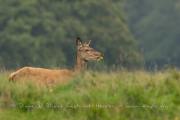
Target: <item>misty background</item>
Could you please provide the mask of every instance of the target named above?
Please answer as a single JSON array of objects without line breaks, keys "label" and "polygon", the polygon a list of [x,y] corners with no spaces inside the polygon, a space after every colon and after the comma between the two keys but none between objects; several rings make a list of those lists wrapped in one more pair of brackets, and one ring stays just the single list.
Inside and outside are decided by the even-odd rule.
[{"label": "misty background", "polygon": [[161,68],[168,66],[174,66],[179,67],[180,53],[180,36],[179,32],[180,14],[180,1],[176,0],[153,0],[149,1],[145,0],[87,0],[84,1],[80,0],[20,0],[5,0],[7,1],[0,0],[0,64],[1,68],[13,69],[24,66],[49,67],[47,68],[56,67],[73,67],[75,60],[75,40],[77,36],[81,37],[83,41],[92,40],[92,46],[96,49],[104,53],[104,60],[100,63],[94,63],[90,66],[106,66],[110,67],[114,66],[118,67],[133,68],[144,67],[148,69]]}]

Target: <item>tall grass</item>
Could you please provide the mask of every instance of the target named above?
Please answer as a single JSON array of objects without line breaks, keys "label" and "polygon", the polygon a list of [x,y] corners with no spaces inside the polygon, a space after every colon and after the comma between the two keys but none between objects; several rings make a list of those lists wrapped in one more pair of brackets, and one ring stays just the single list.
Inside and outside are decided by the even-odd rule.
[{"label": "tall grass", "polygon": [[58,119],[67,120],[135,120],[180,120],[180,72],[177,70],[165,70],[154,73],[142,71],[135,71],[131,72],[125,71],[120,71],[108,73],[102,72],[94,72],[90,71],[80,75],[74,78],[68,84],[62,85],[58,85],[50,89],[50,88],[43,87],[37,86],[30,82],[28,83],[12,83],[7,80],[8,73],[0,73],[0,120],[60,120]]}]

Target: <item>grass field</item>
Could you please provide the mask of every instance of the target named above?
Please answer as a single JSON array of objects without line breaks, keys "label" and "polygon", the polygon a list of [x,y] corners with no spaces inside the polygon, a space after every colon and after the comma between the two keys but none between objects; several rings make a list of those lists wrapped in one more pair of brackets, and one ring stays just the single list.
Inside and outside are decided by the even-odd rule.
[{"label": "grass field", "polygon": [[8,73],[4,72],[0,73],[0,120],[180,120],[180,71],[173,69],[169,69],[171,70],[167,70],[156,72],[134,71],[133,72],[123,71],[113,72],[109,73],[101,72],[86,72],[76,77],[66,85],[57,85],[51,89],[43,87],[38,87],[29,82],[28,84],[22,83],[12,83],[7,80]]}]

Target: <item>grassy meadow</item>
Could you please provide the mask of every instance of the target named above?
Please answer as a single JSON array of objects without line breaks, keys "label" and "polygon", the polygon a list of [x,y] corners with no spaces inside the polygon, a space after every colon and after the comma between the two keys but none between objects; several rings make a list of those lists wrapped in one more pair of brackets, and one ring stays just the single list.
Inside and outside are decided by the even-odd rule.
[{"label": "grassy meadow", "polygon": [[9,72],[0,72],[0,120],[180,120],[180,71],[173,69],[166,70],[157,72],[135,71],[130,72],[125,70],[114,72],[94,72],[90,71],[80,75],[76,77],[71,81],[67,84],[54,86],[53,88],[49,88],[36,86],[31,83],[17,83],[9,82],[7,77]]}]

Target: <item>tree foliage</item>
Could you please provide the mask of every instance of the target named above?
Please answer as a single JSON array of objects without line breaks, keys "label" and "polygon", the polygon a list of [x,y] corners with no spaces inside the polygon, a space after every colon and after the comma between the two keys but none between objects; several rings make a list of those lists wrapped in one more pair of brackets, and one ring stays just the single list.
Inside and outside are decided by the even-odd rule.
[{"label": "tree foliage", "polygon": [[154,64],[154,63],[160,66],[165,65],[163,64],[168,64],[180,66],[180,48],[179,46],[180,42],[179,37],[180,39],[180,33],[179,35],[180,27],[178,26],[180,23],[180,2],[176,0],[173,1],[171,0],[127,0],[126,1],[124,5],[124,10],[127,15],[127,19],[132,32],[135,36],[136,39],[138,39],[141,46],[143,50],[144,54],[146,60],[148,65]]},{"label": "tree foliage", "polygon": [[84,1],[80,0],[73,1],[73,0],[17,0],[14,1],[10,0],[0,1],[0,64],[8,68],[12,68],[17,67],[31,65],[35,66],[48,67],[71,66],[74,64],[75,52],[75,40],[76,36],[79,36],[86,40],[87,39],[92,39],[92,43],[95,48],[103,52],[105,56],[104,64],[109,65],[116,65],[129,66],[136,65],[140,63],[140,55],[133,37],[129,31],[125,22],[123,16],[121,9],[121,1],[111,0],[113,1],[103,0],[88,0]]}]

